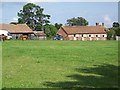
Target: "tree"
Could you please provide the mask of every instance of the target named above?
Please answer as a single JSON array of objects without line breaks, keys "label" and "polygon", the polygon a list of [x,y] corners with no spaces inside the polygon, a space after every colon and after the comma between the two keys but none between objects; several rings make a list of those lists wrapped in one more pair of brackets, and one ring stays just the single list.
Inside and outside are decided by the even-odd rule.
[{"label": "tree", "polygon": [[76,17],[69,19],[67,21],[67,25],[72,26],[84,26],[88,25],[88,21],[82,17],[80,17],[74,18]]},{"label": "tree", "polygon": [[107,38],[108,40],[115,39],[115,32],[111,27],[108,32],[107,30]]},{"label": "tree", "polygon": [[113,25],[113,27],[120,27],[120,24],[118,22],[114,22]]},{"label": "tree", "polygon": [[39,6],[32,3],[30,3],[26,4],[24,7],[23,5],[23,10],[20,10],[18,13],[18,18],[19,16],[18,21],[18,23],[21,24],[25,23],[33,30],[43,30],[43,26],[46,24],[50,23],[49,18],[50,20],[50,15],[43,14],[44,9]]},{"label": "tree", "polygon": [[57,32],[57,30],[55,26],[53,25],[45,25],[44,30],[46,35],[48,39],[50,39],[54,37],[55,37],[55,36]]},{"label": "tree", "polygon": [[18,22],[10,22],[10,24],[18,24]]},{"label": "tree", "polygon": [[114,22],[113,25],[112,30],[116,31],[115,32],[115,36],[120,36],[120,26],[119,22]]},{"label": "tree", "polygon": [[118,22],[114,22],[112,26],[114,27],[110,28],[108,32],[107,33],[107,38],[110,39],[116,39],[116,36],[120,36],[120,24]]},{"label": "tree", "polygon": [[56,27],[58,31],[62,25],[62,24],[55,23],[55,27]]}]

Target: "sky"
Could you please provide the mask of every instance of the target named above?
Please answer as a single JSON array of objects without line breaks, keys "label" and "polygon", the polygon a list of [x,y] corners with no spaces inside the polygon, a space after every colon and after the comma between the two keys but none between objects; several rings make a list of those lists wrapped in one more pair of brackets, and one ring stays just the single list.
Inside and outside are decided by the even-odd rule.
[{"label": "sky", "polygon": [[35,4],[40,6],[40,7],[44,8],[44,14],[48,14],[51,15],[50,21],[52,23],[50,24],[61,23],[64,25],[67,23],[67,19],[70,19],[74,17],[82,17],[86,19],[89,23],[89,26],[95,26],[96,21],[97,22],[101,22],[105,23],[105,26],[108,27],[112,27],[112,23],[118,21],[118,2],[57,2],[53,0],[53,2],[35,2],[35,0],[30,0],[26,2],[4,2],[0,3],[0,10],[2,14],[0,16],[0,23],[5,23],[16,22],[18,17],[17,14],[21,9],[22,11],[23,6],[29,2],[31,2]]}]

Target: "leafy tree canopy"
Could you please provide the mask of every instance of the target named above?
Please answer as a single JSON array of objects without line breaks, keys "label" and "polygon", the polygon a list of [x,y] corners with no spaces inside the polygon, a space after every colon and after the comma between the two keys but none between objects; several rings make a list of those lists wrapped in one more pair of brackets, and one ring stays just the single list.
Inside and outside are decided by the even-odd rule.
[{"label": "leafy tree canopy", "polygon": [[113,27],[120,27],[120,24],[118,22],[114,22],[113,25]]},{"label": "leafy tree canopy", "polygon": [[56,27],[58,31],[62,25],[62,24],[55,23],[55,27]]},{"label": "leafy tree canopy", "polygon": [[110,39],[115,39],[117,37],[115,36],[120,36],[120,26],[119,22],[114,22],[112,26],[114,27],[110,28],[108,32],[107,33],[107,38]]},{"label": "leafy tree canopy", "polygon": [[36,30],[43,30],[43,25],[50,23],[49,18],[50,20],[50,15],[44,14],[43,13],[44,9],[39,6],[32,3],[30,3],[26,4],[24,7],[23,5],[23,10],[20,10],[18,13],[18,18],[19,16],[18,21],[18,23],[21,24],[26,23],[31,29]]},{"label": "leafy tree canopy", "polygon": [[84,26],[88,25],[88,21],[82,17],[80,17],[74,18],[76,17],[69,19],[67,21],[67,25],[72,26]]},{"label": "leafy tree canopy", "polygon": [[55,36],[57,32],[57,28],[53,25],[45,25],[44,30],[46,35],[48,39],[50,39],[54,37],[55,37]]},{"label": "leafy tree canopy", "polygon": [[10,22],[10,24],[18,24],[18,22]]}]

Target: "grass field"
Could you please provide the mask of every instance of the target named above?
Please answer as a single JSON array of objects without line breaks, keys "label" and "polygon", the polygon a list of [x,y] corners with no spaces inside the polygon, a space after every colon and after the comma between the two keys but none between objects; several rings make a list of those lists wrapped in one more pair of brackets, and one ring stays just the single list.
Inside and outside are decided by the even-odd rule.
[{"label": "grass field", "polygon": [[102,88],[109,87],[118,87],[118,42],[116,41],[36,41],[21,41],[17,40],[19,41],[7,41],[3,42],[2,46],[3,54],[2,66],[3,72],[2,70],[3,75],[2,80],[2,87],[11,88],[70,88],[83,87],[92,88],[97,87],[95,88],[102,87]]}]

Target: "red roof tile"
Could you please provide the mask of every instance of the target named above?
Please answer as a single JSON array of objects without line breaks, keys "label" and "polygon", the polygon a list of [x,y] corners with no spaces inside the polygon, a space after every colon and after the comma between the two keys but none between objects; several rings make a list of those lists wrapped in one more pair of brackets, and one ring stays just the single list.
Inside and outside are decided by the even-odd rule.
[{"label": "red roof tile", "polygon": [[31,29],[25,24],[15,24],[17,25],[13,24],[0,24],[0,30],[5,30],[11,33],[33,33],[32,29]]},{"label": "red roof tile", "polygon": [[[107,28],[106,28],[103,26],[64,26],[59,29],[60,31],[62,29],[68,34],[76,34],[79,33],[77,34],[88,33],[94,33],[92,34],[97,33],[106,33]],[[58,32],[59,35],[59,30]]]}]

